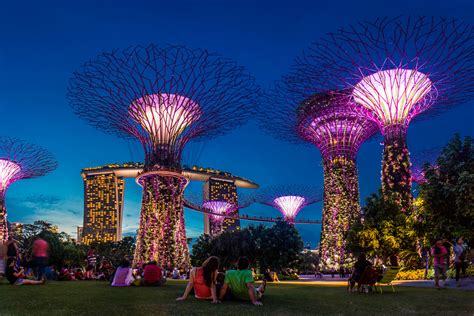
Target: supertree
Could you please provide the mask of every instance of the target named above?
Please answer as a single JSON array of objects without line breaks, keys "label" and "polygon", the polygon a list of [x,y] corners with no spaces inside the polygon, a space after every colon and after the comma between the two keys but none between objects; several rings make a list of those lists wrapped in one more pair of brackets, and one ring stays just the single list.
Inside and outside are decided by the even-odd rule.
[{"label": "supertree", "polygon": [[140,46],[101,54],[97,58],[86,63],[73,75],[68,90],[68,97],[75,112],[94,126],[106,132],[115,134],[123,138],[135,138],[142,144],[144,151],[144,171],[136,180],[143,188],[141,213],[134,260],[134,266],[154,259],[166,267],[180,266],[189,266],[189,255],[186,238],[183,209],[183,191],[189,180],[181,173],[181,158],[184,147],[191,140],[198,140],[223,134],[244,123],[252,114],[258,90],[251,76],[233,62],[200,49],[191,49],[181,46],[159,46],[151,44],[145,47]]},{"label": "supertree", "polygon": [[429,164],[432,168],[436,168],[436,161],[441,151],[441,147],[432,147],[434,148],[425,149],[414,153],[413,157],[413,161],[411,171],[412,182],[420,185],[426,182],[425,173],[425,164]]},{"label": "supertree", "polygon": [[314,203],[321,201],[322,197],[321,191],[319,188],[300,185],[277,185],[275,186],[271,186],[264,189],[257,195],[256,199],[259,203],[271,206],[279,210],[283,216],[285,221],[291,224],[294,224],[297,214],[305,207]]},{"label": "supertree", "polygon": [[231,211],[236,207],[229,202],[223,201],[207,201],[202,204],[204,209],[208,210],[215,214],[210,214],[210,236],[216,236],[222,233],[222,225],[226,214]]},{"label": "supertree", "polygon": [[0,242],[6,240],[8,237],[7,213],[5,199],[6,192],[10,185],[18,180],[34,178],[42,176],[54,170],[57,166],[57,162],[48,151],[40,147],[17,139],[5,137],[0,137]]},{"label": "supertree", "polygon": [[403,211],[409,210],[412,203],[410,162],[406,139],[406,134],[410,121],[423,112],[434,114],[452,104],[457,104],[472,98],[474,90],[474,63],[473,26],[454,19],[420,17],[416,18],[395,17],[397,18],[379,18],[374,21],[362,22],[328,35],[315,43],[296,61],[293,74],[299,81],[300,92],[309,96],[329,90],[339,92],[341,96],[353,101],[354,106],[370,119],[377,123],[384,137],[384,146],[382,168],[382,191],[387,195],[395,194]]},{"label": "supertree", "polygon": [[346,254],[344,235],[351,225],[360,215],[359,189],[356,162],[356,155],[362,143],[377,132],[377,126],[347,104],[347,98],[339,98],[339,93],[333,92],[320,93],[307,98],[299,92],[299,79],[287,75],[281,82],[277,83],[265,99],[274,108],[267,113],[262,121],[265,128],[282,138],[295,142],[304,142],[316,145],[319,149],[323,158],[324,184],[322,228],[320,246],[320,254],[323,264],[327,267],[336,268],[340,264],[350,259]]}]

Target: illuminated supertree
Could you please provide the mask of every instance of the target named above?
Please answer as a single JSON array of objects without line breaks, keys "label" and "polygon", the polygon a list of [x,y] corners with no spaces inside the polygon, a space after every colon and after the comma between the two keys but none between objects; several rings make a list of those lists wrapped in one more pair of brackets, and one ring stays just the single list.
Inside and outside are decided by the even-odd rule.
[{"label": "illuminated supertree", "polygon": [[311,204],[321,201],[322,197],[321,191],[319,188],[297,185],[282,185],[278,186],[273,186],[262,190],[255,199],[260,203],[268,205],[278,209],[283,216],[285,221],[291,224],[294,224],[297,214],[305,207]]},{"label": "illuminated supertree", "polygon": [[363,22],[330,34],[313,44],[295,64],[293,76],[298,79],[300,92],[310,96],[327,91],[339,91],[340,95],[353,101],[354,106],[370,119],[377,123],[384,137],[384,147],[382,167],[382,191],[390,194],[395,193],[403,210],[408,210],[412,203],[410,163],[406,139],[406,134],[410,121],[422,112],[435,113],[451,104],[457,104],[472,98],[474,90],[474,34],[472,26],[454,19],[420,17],[416,18],[383,18],[368,22]]},{"label": "illuminated supertree", "polygon": [[141,215],[134,260],[135,266],[154,259],[164,267],[183,266],[189,266],[189,256],[186,239],[183,210],[183,191],[189,180],[181,173],[181,158],[184,146],[190,141],[223,134],[244,123],[252,115],[258,90],[252,77],[230,60],[222,58],[200,49],[190,49],[180,46],[165,46],[150,45],[146,47],[140,46],[99,55],[96,59],[86,63],[74,74],[69,87],[68,96],[72,106],[77,114],[99,129],[126,138],[136,138],[143,146],[145,155],[143,172],[136,180],[143,188]]},{"label": "illuminated supertree", "polygon": [[0,242],[8,238],[7,211],[5,201],[6,191],[11,184],[19,180],[40,177],[52,171],[57,167],[57,163],[50,153],[40,147],[16,139],[4,137],[0,137]]},{"label": "illuminated supertree", "polygon": [[360,215],[359,189],[356,162],[356,155],[362,143],[377,132],[377,126],[350,106],[345,98],[340,99],[337,93],[331,92],[318,94],[306,99],[304,95],[298,92],[299,79],[288,76],[273,89],[265,98],[269,110],[262,121],[264,127],[283,139],[295,142],[308,142],[317,146],[321,152],[323,158],[324,180],[324,189],[323,222],[320,245],[320,254],[323,264],[327,267],[335,268],[349,259],[345,253],[345,244],[344,235],[351,225]]},{"label": "illuminated supertree", "polygon": [[[205,201],[202,206],[206,209],[215,214],[220,214],[224,215],[231,211],[236,207],[231,204],[225,201]],[[210,216],[210,236],[216,236],[222,233],[222,226],[225,216],[214,215],[212,213]]]},{"label": "illuminated supertree", "polygon": [[436,168],[436,161],[441,151],[441,147],[433,147],[435,148],[426,149],[421,151],[414,154],[412,159],[413,161],[411,171],[412,182],[420,185],[426,182],[424,167],[427,162],[431,167]]}]

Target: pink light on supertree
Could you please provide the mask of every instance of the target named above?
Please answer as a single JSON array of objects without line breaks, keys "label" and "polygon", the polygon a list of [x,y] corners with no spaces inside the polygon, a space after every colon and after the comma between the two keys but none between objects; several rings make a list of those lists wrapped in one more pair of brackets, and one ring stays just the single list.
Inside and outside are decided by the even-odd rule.
[{"label": "pink light on supertree", "polygon": [[203,208],[211,211],[213,214],[210,215],[211,224],[210,231],[210,236],[216,236],[222,233],[222,224],[225,218],[225,215],[230,211],[235,208],[232,204],[225,201],[207,201],[203,203]]},{"label": "pink light on supertree", "polygon": [[396,194],[403,210],[409,210],[412,204],[410,161],[406,140],[406,134],[410,121],[422,113],[433,115],[451,106],[472,99],[474,92],[474,57],[473,50],[474,31],[473,26],[454,19],[421,17],[417,18],[395,17],[397,18],[380,18],[373,21],[365,21],[329,34],[309,47],[301,58],[297,59],[292,75],[299,82],[295,87],[299,93],[308,97],[330,90],[339,92],[341,97],[353,102],[355,109],[377,123],[384,137],[384,148],[382,166],[382,191],[389,195]]},{"label": "pink light on supertree", "polygon": [[324,188],[322,228],[320,246],[320,255],[325,268],[337,268],[351,259],[346,255],[345,244],[345,234],[360,215],[359,187],[356,162],[357,153],[362,143],[375,134],[378,126],[355,109],[346,98],[341,98],[340,93],[332,92],[322,93],[308,97],[299,92],[300,84],[299,79],[287,75],[281,82],[277,83],[272,91],[265,96],[266,103],[270,111],[265,111],[265,117],[261,119],[263,127],[279,137],[294,142],[304,142],[314,144],[320,151],[323,158],[324,182]]},{"label": "pink light on supertree", "polygon": [[273,186],[262,190],[255,199],[260,203],[268,205],[278,209],[288,223],[294,224],[296,217],[301,210],[302,209],[307,206],[315,203],[321,201],[322,197],[321,190],[318,188],[299,185],[282,185],[278,186]]},{"label": "pink light on supertree", "polygon": [[425,172],[425,168],[432,168],[437,169],[436,161],[441,152],[441,147],[434,147],[427,149],[423,150],[414,153],[413,158],[413,162],[411,170],[412,178],[413,183],[415,183],[420,186],[426,182]]},{"label": "pink light on supertree", "polygon": [[140,266],[145,262],[155,260],[165,267],[189,267],[189,255],[186,239],[183,209],[183,191],[189,181],[181,172],[181,158],[184,147],[192,140],[198,141],[223,134],[243,124],[252,116],[258,90],[253,78],[241,67],[229,60],[200,49],[191,49],[181,46],[158,46],[153,44],[145,47],[139,46],[104,54],[85,64],[73,74],[68,91],[70,103],[77,114],[99,129],[126,138],[135,138],[142,144],[144,151],[144,171],[136,180],[143,188],[140,223],[133,265]]},{"label": "pink light on supertree", "polygon": [[49,152],[37,146],[16,139],[5,137],[0,137],[0,242],[8,238],[8,234],[7,213],[5,201],[6,192],[10,185],[15,182],[24,179],[28,179],[42,176],[52,171],[57,167],[57,163]]}]

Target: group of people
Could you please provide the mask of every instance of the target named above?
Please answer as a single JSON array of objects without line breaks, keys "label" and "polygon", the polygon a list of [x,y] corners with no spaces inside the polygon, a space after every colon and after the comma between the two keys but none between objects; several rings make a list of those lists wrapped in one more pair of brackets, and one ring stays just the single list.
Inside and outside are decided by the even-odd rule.
[{"label": "group of people", "polygon": [[111,286],[118,287],[125,287],[134,285],[136,286],[140,285],[147,286],[158,286],[164,284],[166,281],[166,271],[163,270],[161,266],[158,265],[156,261],[149,262],[142,267],[142,269],[132,269],[130,263],[129,259],[123,259],[120,265],[116,270],[111,283]]},{"label": "group of people", "polygon": [[32,256],[31,261],[23,260],[20,255],[18,246],[15,240],[10,236],[5,243],[0,244],[0,275],[4,275],[10,284],[15,285],[40,285],[45,283],[45,277],[46,267],[48,263],[48,243],[44,240],[40,238],[36,238],[33,243]]},{"label": "group of people", "polygon": [[193,268],[190,273],[189,281],[182,296],[176,299],[179,301],[183,301],[190,295],[193,290],[196,299],[211,300],[214,304],[219,303],[223,300],[236,299],[249,301],[256,306],[263,305],[261,301],[266,289],[266,279],[260,286],[256,286],[252,270],[250,268],[250,262],[248,258],[244,257],[239,258],[236,264],[237,270],[228,270],[224,273],[219,271],[219,265],[220,261],[217,257],[213,256],[205,260],[201,266]]},{"label": "group of people", "polygon": [[454,258],[455,278],[458,288],[461,284],[461,280],[460,278],[461,272],[464,276],[468,265],[466,260],[467,258],[467,246],[462,238],[458,238],[455,244],[453,245],[446,240],[442,239],[438,239],[435,244],[431,249],[431,255],[434,259],[433,258],[433,263],[435,275],[435,287],[439,290],[441,288],[440,284],[440,280],[443,280],[445,286],[447,277],[446,273],[450,265],[450,254],[451,246],[454,253]]}]

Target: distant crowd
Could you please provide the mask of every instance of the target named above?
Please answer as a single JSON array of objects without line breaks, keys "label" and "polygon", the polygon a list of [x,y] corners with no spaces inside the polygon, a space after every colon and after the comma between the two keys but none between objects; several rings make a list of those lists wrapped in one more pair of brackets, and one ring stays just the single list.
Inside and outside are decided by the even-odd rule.
[{"label": "distant crowd", "polygon": [[[277,273],[268,269],[263,273],[263,283],[259,286],[255,285],[256,276],[255,271],[250,268],[250,262],[248,258],[241,256],[236,263],[236,269],[224,271],[219,270],[220,264],[219,258],[213,256],[204,261],[202,265],[188,270],[159,266],[156,261],[149,262],[138,268],[132,269],[129,258],[124,258],[117,268],[107,258],[99,258],[93,248],[89,249],[84,260],[84,266],[76,265],[70,266],[66,265],[58,269],[48,264],[49,247],[47,242],[40,238],[35,239],[31,251],[31,257],[23,258],[19,251],[18,243],[10,237],[6,243],[0,244],[0,275],[4,276],[12,285],[42,285],[46,280],[69,281],[96,280],[108,281],[114,287],[143,286],[159,286],[166,283],[167,278],[189,280],[183,294],[177,300],[182,301],[192,294],[198,299],[209,300],[216,304],[224,300],[237,299],[250,301],[253,305],[262,305],[261,300],[265,292],[267,281],[274,282],[279,282],[279,278]],[[430,259],[432,257],[435,274],[435,288],[441,288],[440,281],[446,281],[446,272],[450,265],[450,258],[452,254],[456,280],[459,287],[461,275],[465,273],[468,264],[466,259],[468,247],[461,237],[453,244],[441,239],[436,242],[431,249],[424,249],[423,256],[428,271]],[[369,285],[369,289],[388,275],[388,271],[398,271],[399,267],[397,255],[390,256],[389,265],[375,268],[362,252],[351,270],[342,267],[338,270],[333,269],[324,271],[333,277],[337,274],[342,278],[348,277],[348,288],[351,292],[355,287],[359,290],[363,284]],[[286,275],[297,278],[296,272],[287,270]],[[322,277],[322,273],[316,269],[314,277]]]}]

